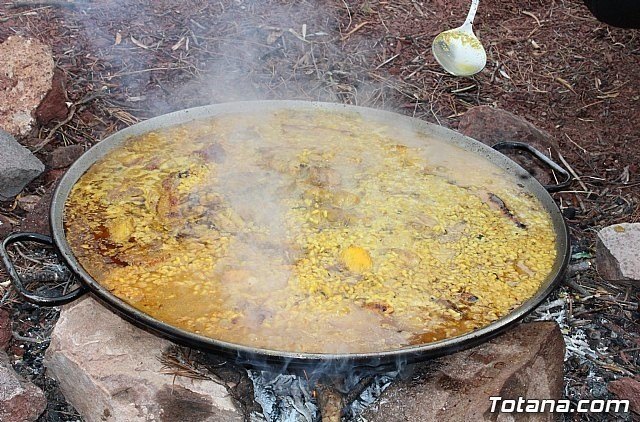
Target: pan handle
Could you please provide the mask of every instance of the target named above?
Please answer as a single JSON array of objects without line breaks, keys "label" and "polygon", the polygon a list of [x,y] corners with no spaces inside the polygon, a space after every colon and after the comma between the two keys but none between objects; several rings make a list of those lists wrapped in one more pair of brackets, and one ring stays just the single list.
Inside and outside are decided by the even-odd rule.
[{"label": "pan handle", "polygon": [[554,185],[542,185],[548,192],[556,192],[567,188],[571,182],[571,176],[569,172],[551,159],[535,148],[528,144],[519,142],[509,142],[501,142],[492,146],[492,148],[498,151],[505,150],[518,150],[526,152],[536,157],[537,158],[548,167],[562,176],[563,180]]},{"label": "pan handle", "polygon": [[25,288],[24,283],[17,271],[7,251],[8,247],[15,243],[23,241],[30,241],[50,246],[55,246],[51,237],[37,233],[23,232],[25,233],[14,233],[6,237],[0,246],[0,256],[11,280],[17,292],[29,302],[37,305],[50,307],[62,305],[73,301],[88,292],[87,286],[82,285],[69,293],[59,296],[49,297],[36,294]]}]

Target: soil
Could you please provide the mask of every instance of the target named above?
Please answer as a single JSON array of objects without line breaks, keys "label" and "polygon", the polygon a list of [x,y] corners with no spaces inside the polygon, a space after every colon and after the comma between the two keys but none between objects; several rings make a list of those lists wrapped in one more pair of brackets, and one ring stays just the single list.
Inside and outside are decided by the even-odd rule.
[{"label": "soil", "polygon": [[[565,367],[566,396],[572,400],[612,397],[606,386],[610,380],[636,373],[640,364],[639,288],[602,279],[591,264],[597,230],[612,223],[640,221],[639,133],[636,126],[640,116],[640,31],[617,29],[596,21],[580,0],[483,0],[473,28],[487,49],[487,68],[472,78],[455,78],[443,72],[431,54],[430,44],[436,33],[462,24],[468,2],[438,0],[408,1],[329,0],[288,2],[283,0],[160,1],[78,1],[72,2],[49,1],[4,3],[0,8],[0,42],[15,34],[34,37],[51,46],[65,93],[57,92],[59,110],[48,108],[46,118],[19,141],[32,147],[49,140],[36,154],[47,164],[54,149],[67,145],[91,146],[117,130],[153,116],[188,107],[226,101],[256,99],[294,99],[332,101],[388,109],[453,128],[470,108],[480,105],[500,107],[522,117],[552,135],[560,153],[552,158],[566,162],[577,177],[571,188],[554,195],[568,221],[574,242],[572,274],[552,299],[568,304],[564,328],[569,344],[580,334],[596,354],[569,352]],[[41,421],[80,420],[45,375],[41,362],[47,334],[55,322],[57,312],[25,304],[13,291],[0,287],[1,306],[11,310],[15,335],[9,346],[17,370],[44,388],[51,403]],[[19,202],[0,204],[0,216],[16,230],[35,225],[42,231],[48,195],[63,170],[48,168],[45,174],[29,185],[23,195],[45,196],[30,214]],[[612,414],[583,415],[583,420],[611,420]],[[24,341],[24,336],[36,336],[45,342]],[[0,284],[7,278],[0,271]]]}]

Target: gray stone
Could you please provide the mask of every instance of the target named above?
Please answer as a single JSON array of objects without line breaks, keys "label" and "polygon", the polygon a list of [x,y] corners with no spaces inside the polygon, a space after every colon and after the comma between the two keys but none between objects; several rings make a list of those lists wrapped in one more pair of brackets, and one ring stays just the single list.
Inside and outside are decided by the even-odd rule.
[{"label": "gray stone", "polygon": [[10,135],[0,129],[0,201],[5,201],[12,198],[22,191],[25,186],[43,172],[45,167],[30,151],[21,145]]},{"label": "gray stone", "polygon": [[58,322],[52,334],[52,340],[45,357],[47,374],[57,379],[66,398],[83,417],[86,422],[101,421],[127,422],[146,421],[243,421],[243,416],[237,409],[225,387],[209,380],[199,380],[162,373],[162,365],[158,358],[172,343],[137,328],[123,320],[91,298],[87,298],[63,308]]},{"label": "gray stone", "polygon": [[598,272],[603,278],[612,281],[628,282],[637,284],[640,280],[640,223],[623,223],[606,227],[598,232],[596,244],[596,264]]},{"label": "gray stone", "polygon": [[[374,405],[364,413],[365,419],[372,422],[421,421],[455,422],[460,421],[510,421],[521,420],[523,414],[491,413],[491,396],[500,396],[504,399],[516,400],[519,396],[525,399],[561,399],[563,390],[563,363],[565,348],[563,338],[558,326],[552,322],[535,322],[517,326],[498,337],[477,347],[440,358],[428,363],[417,365],[415,372],[408,378],[392,384]],[[527,414],[527,421],[555,421],[552,413]]]},{"label": "gray stone", "polygon": [[7,422],[22,422],[35,421],[42,413],[46,406],[46,399],[42,391],[36,386],[19,376],[14,370],[9,362],[7,355],[0,350],[0,421]]}]

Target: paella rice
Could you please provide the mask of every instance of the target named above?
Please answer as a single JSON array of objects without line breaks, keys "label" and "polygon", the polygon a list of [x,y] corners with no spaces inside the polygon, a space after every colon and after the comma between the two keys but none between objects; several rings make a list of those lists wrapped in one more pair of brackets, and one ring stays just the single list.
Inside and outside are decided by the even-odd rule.
[{"label": "paella rice", "polygon": [[232,343],[280,351],[318,353],[358,353],[382,351],[449,338],[481,328],[502,317],[534,295],[549,276],[556,257],[555,236],[549,216],[540,202],[503,170],[472,153],[408,129],[400,129],[350,114],[281,111],[263,115],[229,114],[151,132],[128,140],[92,166],[75,185],[65,205],[65,228],[68,241],[83,267],[113,294],[156,319],[197,334]]}]

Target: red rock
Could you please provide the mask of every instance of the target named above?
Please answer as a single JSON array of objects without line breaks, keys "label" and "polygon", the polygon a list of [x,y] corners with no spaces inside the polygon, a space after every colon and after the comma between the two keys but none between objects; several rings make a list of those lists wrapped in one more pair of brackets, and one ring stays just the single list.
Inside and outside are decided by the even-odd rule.
[{"label": "red rock", "polygon": [[0,352],[0,421],[7,422],[28,422],[37,420],[44,410],[46,406],[46,399],[42,391],[36,386],[21,377],[14,371],[9,362],[8,358],[4,352]]},{"label": "red rock", "polygon": [[[550,134],[536,127],[524,119],[504,110],[488,106],[480,106],[469,109],[462,117],[457,130],[465,135],[490,146],[500,142],[511,141],[527,143],[548,156],[548,150],[557,151],[557,145]],[[543,184],[550,184],[554,183],[552,176],[547,169],[534,160],[526,156],[522,156],[515,160]]]},{"label": "red rock", "polygon": [[5,309],[0,309],[0,351],[6,350],[12,337],[12,331],[10,315],[9,311]]},{"label": "red rock", "polygon": [[44,176],[44,180],[46,185],[53,185],[57,184],[58,180],[66,173],[66,169],[51,169],[46,172]]},{"label": "red rock", "polygon": [[[364,418],[370,422],[431,421],[446,422],[500,420],[518,420],[518,414],[508,414],[491,413],[491,396],[500,396],[504,399],[515,400],[519,397],[526,399],[561,399],[563,391],[563,364],[565,349],[563,338],[558,326],[552,322],[537,322],[518,325],[500,336],[482,345],[419,365],[411,377],[393,383],[373,406],[365,411]],[[527,414],[527,421],[555,421],[552,413]]]},{"label": "red rock", "polygon": [[21,225],[21,230],[39,233],[49,235],[50,233],[49,217],[50,205],[55,186],[50,186],[32,211],[27,214]]},{"label": "red rock", "polygon": [[64,80],[64,75],[59,69],[55,69],[53,74],[52,87],[44,97],[35,111],[35,115],[37,123],[44,126],[54,120],[61,121],[67,117],[68,112],[66,92]]},{"label": "red rock", "polygon": [[73,145],[65,146],[57,148],[52,152],[51,157],[49,161],[50,166],[54,169],[59,169],[68,167],[80,157],[84,152],[84,148],[80,145],[75,144]]},{"label": "red rock", "polygon": [[87,298],[63,307],[58,321],[51,336],[51,342],[45,356],[45,363],[48,374],[57,380],[65,397],[82,416],[86,422],[119,421],[133,422],[167,421],[237,422],[245,419],[230,397],[225,387],[213,381],[195,379],[162,373],[162,364],[159,359],[163,351],[172,343],[132,326],[91,298]]},{"label": "red rock", "polygon": [[629,400],[630,404],[630,410],[640,415],[640,377],[631,378],[630,376],[613,381],[608,384],[608,390],[617,396],[620,400]]}]

